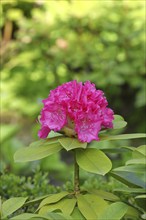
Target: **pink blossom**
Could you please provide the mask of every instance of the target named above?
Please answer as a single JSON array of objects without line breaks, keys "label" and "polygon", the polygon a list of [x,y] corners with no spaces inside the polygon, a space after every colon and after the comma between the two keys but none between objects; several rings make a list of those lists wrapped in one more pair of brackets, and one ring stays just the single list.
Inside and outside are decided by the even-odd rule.
[{"label": "pink blossom", "polygon": [[[71,134],[76,137],[82,142],[90,142],[93,140],[99,140],[98,135],[102,128],[113,128],[113,122],[112,124],[114,118],[112,109],[108,108],[108,103],[104,94],[102,90],[97,90],[94,84],[88,81],[83,84],[82,82],[78,82],[74,80],[63,84],[63,85],[59,86],[55,89],[51,91],[47,99],[43,100],[44,106],[41,112],[41,119],[40,117],[41,128],[38,134],[40,138],[46,138],[51,130],[60,132],[64,132],[68,136]],[[65,132],[69,129],[70,133]]]}]

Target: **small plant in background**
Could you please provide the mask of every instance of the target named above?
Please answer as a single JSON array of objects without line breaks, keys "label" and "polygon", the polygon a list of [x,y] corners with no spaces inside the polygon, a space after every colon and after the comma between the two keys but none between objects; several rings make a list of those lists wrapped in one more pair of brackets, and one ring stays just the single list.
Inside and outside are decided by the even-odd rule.
[{"label": "small plant in background", "polygon": [[[146,157],[144,150],[146,146],[140,146],[139,148],[123,147],[124,149],[133,150],[132,159],[126,162],[126,166],[115,168],[111,171],[112,167],[112,163],[105,153],[101,146],[95,144],[105,141],[112,140],[138,138],[145,138],[146,134],[130,134],[114,135],[114,130],[121,129],[127,124],[122,117],[118,115],[114,115],[113,111],[108,107],[108,103],[102,91],[96,90],[95,85],[88,81],[83,84],[75,81],[71,81],[62,85],[51,91],[47,99],[43,100],[44,106],[39,120],[41,124],[41,128],[38,134],[41,140],[32,143],[29,147],[20,149],[15,153],[14,158],[16,162],[25,162],[39,160],[62,150],[71,151],[74,158],[74,189],[72,190],[46,195],[31,200],[27,197],[10,198],[2,204],[2,219],[5,219],[21,207],[29,207],[30,204],[40,202],[34,214],[26,211],[22,214],[10,218],[13,219],[65,219],[97,220],[110,219],[114,220],[125,219],[135,219],[144,218],[145,212],[143,205],[143,199],[145,199],[144,191],[144,164]],[[135,200],[124,202],[116,194],[102,190],[94,189],[90,187],[80,187],[80,168],[86,171],[103,176],[109,174],[123,182],[129,186],[133,186],[136,188],[114,189],[116,191],[132,193],[136,193]],[[48,134],[53,131],[54,137],[48,137]],[[141,206],[136,202],[140,199]],[[93,146],[92,143],[93,141],[96,141]]]}]

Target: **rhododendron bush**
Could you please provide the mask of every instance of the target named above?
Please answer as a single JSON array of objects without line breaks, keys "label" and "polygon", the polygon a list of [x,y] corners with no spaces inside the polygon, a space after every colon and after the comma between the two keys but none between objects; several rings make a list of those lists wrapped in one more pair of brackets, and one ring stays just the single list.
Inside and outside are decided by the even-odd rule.
[{"label": "rhododendron bush", "polygon": [[[116,115],[109,106],[103,91],[96,89],[94,84],[89,81],[82,83],[74,80],[63,84],[50,92],[49,97],[43,100],[43,106],[39,120],[41,127],[38,133],[39,140],[29,145],[31,146],[20,149],[15,153],[14,158],[16,162],[23,162],[39,160],[63,150],[72,152],[74,160],[74,179],[73,183],[74,187],[71,191],[63,191],[59,193],[44,196],[35,200],[26,202],[27,198],[17,198],[10,200],[5,204],[3,209],[6,210],[6,207],[12,203],[17,202],[17,207],[14,207],[13,211],[24,205],[28,205],[33,202],[40,201],[40,203],[35,213],[36,214],[26,213],[16,217],[16,219],[21,219],[25,216],[25,219],[35,218],[48,219],[80,219],[84,220],[123,219],[124,215],[126,219],[139,219],[139,211],[129,203],[122,202],[119,197],[111,193],[104,191],[80,189],[80,178],[79,174],[80,168],[88,172],[104,176],[106,174],[111,175],[115,178],[128,185],[136,187],[135,193],[136,192],[144,193],[144,179],[140,172],[136,177],[136,182],[134,170],[144,170],[144,162],[146,159],[145,150],[145,146],[141,146],[135,150],[134,148],[130,147],[120,146],[120,148],[132,150],[133,152],[131,160],[127,161],[126,166],[118,168],[112,170],[112,161],[106,154],[104,151],[106,147],[102,148],[102,145],[96,144],[105,141],[108,149],[108,141],[113,140],[127,139],[142,138],[146,137],[146,134],[119,134],[116,130],[124,128],[127,124],[122,116]],[[137,198],[143,198],[143,195]],[[2,215],[5,217],[8,215],[4,214]]]},{"label": "rhododendron bush", "polygon": [[90,142],[93,140],[99,140],[98,135],[99,131],[106,128],[113,128],[113,124],[112,122],[114,118],[113,115],[113,111],[107,107],[108,103],[104,95],[103,91],[99,90],[96,90],[95,85],[88,81],[83,84],[82,82],[78,83],[75,80],[70,82],[66,83],[51,91],[47,99],[43,100],[44,106],[42,110],[40,120],[42,127],[39,133],[39,138],[46,138],[48,134],[51,130],[58,131],[64,131],[66,135],[70,135],[75,136],[82,142]]}]

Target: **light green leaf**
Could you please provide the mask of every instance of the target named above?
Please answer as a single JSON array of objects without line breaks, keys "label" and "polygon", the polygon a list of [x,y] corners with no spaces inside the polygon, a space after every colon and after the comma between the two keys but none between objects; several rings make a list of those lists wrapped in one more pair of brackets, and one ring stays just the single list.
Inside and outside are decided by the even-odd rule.
[{"label": "light green leaf", "polygon": [[34,203],[40,201],[49,196],[50,195],[43,195],[45,196],[41,196],[34,199],[26,202],[25,205],[33,204]]},{"label": "light green leaf", "polygon": [[75,220],[86,220],[77,207],[75,207],[71,215],[71,217]]},{"label": "light green leaf", "polygon": [[105,209],[108,205],[107,202],[105,202],[102,198],[92,194],[88,194],[84,195],[78,195],[77,198],[78,207],[83,216],[87,219],[98,219],[98,217]]},{"label": "light green leaf", "polygon": [[[136,199],[146,199],[146,194],[142,194],[144,195],[139,195],[134,198]],[[146,193],[146,192],[145,191],[145,193]]]},{"label": "light green leaf", "polygon": [[25,162],[38,160],[46,157],[55,153],[56,153],[62,149],[62,148],[57,138],[51,138],[49,139],[41,140],[34,142],[28,147],[22,148],[15,153],[14,158],[15,162]]},{"label": "light green leaf", "polygon": [[96,195],[106,200],[111,201],[118,201],[121,199],[112,193],[101,190],[91,189],[90,192],[91,193]]},{"label": "light green leaf", "polygon": [[28,198],[20,197],[14,197],[16,198],[11,198],[5,201],[2,205],[2,217],[4,218],[8,216],[17,210],[24,205],[24,204],[27,199]]},{"label": "light green leaf", "polygon": [[64,137],[66,138],[59,139],[59,141],[63,148],[65,148],[67,151],[78,148],[84,148],[84,150],[87,146],[87,143],[83,143],[78,140],[79,139]]},{"label": "light green leaf", "polygon": [[135,148],[133,152],[132,151],[132,155],[133,159],[144,159],[146,164],[146,145],[142,145],[142,146]]},{"label": "light green leaf", "polygon": [[117,202],[115,203],[114,203],[108,206],[101,215],[100,214],[99,220],[120,220],[126,213],[128,209],[128,206],[122,202]]},{"label": "light green leaf", "polygon": [[114,120],[119,121],[124,121],[124,118],[120,115],[114,114]]},{"label": "light green leaf", "polygon": [[146,164],[146,158],[142,158],[138,159],[132,159],[127,161],[126,164],[126,165],[135,164]]},{"label": "light green leaf", "polygon": [[21,220],[19,219],[24,220],[26,220],[35,219],[33,218],[38,219],[39,218],[43,220],[44,219],[50,219],[48,218],[38,214],[27,213],[23,213],[23,214],[18,215],[11,218],[9,219],[12,220]]},{"label": "light green leaf", "polygon": [[136,148],[135,147],[135,151],[137,151],[141,153],[142,155],[146,156],[146,145],[142,145],[140,146]]},{"label": "light green leaf", "polygon": [[118,167],[113,170],[114,171],[125,171],[134,173],[143,174],[144,174],[145,170],[145,165],[141,164],[133,165],[134,164],[131,165]]},{"label": "light green leaf", "polygon": [[113,124],[113,129],[119,129],[124,128],[127,124],[127,122],[125,121],[114,121]]},{"label": "light green leaf", "polygon": [[146,190],[141,188],[118,188],[113,190],[115,191],[129,193],[134,193],[132,194],[139,193],[146,193]]},{"label": "light green leaf", "polygon": [[63,137],[63,135],[59,133],[52,131],[49,133],[49,138],[50,138],[59,137],[57,138]]},{"label": "light green leaf", "polygon": [[112,167],[112,164],[109,158],[100,150],[98,150],[93,148],[89,148],[84,150],[80,149],[76,150],[76,156],[78,165],[83,169],[89,172],[95,173],[98,174],[104,175],[110,171]]},{"label": "light green leaf", "polygon": [[51,213],[48,212],[46,216],[44,216],[49,218],[49,220],[72,220],[71,216],[62,214],[63,213],[57,212],[49,212]]},{"label": "light green leaf", "polygon": [[68,192],[61,192],[59,193],[50,195],[41,202],[37,210],[41,208],[41,207],[49,204],[58,202],[60,200],[69,194]]},{"label": "light green leaf", "polygon": [[61,210],[61,212],[65,215],[70,215],[72,212],[76,204],[76,199],[74,198],[71,199],[65,198],[56,203],[51,204],[44,206],[39,210],[39,214],[42,214],[43,215],[56,210]]},{"label": "light green leaf", "polygon": [[133,134],[128,134],[114,135],[105,135],[101,134],[99,135],[100,141],[115,140],[119,140],[126,139],[124,140],[129,139],[142,138],[146,138],[146,134],[142,133],[137,133]]},{"label": "light green leaf", "polygon": [[113,128],[114,129],[119,129],[124,128],[127,124],[127,122],[123,120],[125,119],[121,116],[119,115],[114,115]]}]

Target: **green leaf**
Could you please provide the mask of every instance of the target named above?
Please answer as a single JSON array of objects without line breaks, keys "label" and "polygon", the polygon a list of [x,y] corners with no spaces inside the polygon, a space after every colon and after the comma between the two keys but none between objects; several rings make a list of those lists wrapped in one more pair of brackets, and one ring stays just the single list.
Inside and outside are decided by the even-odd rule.
[{"label": "green leaf", "polygon": [[27,205],[35,203],[42,200],[50,195],[44,195],[46,196],[41,196],[32,200],[26,202],[25,205]]},{"label": "green leaf", "polygon": [[112,193],[101,190],[91,189],[90,192],[91,193],[96,195],[106,200],[111,201],[118,201],[121,199]]},{"label": "green leaf", "polygon": [[142,158],[138,159],[132,159],[127,161],[126,164],[126,165],[135,164],[146,164],[146,158]]},{"label": "green leaf", "polygon": [[24,220],[26,220],[35,219],[33,218],[37,219],[38,219],[38,218],[43,220],[44,219],[50,219],[48,218],[38,214],[27,213],[23,213],[23,214],[18,215],[11,218],[9,219],[12,220],[21,220],[19,219]]},{"label": "green leaf", "polygon": [[50,138],[59,137],[57,138],[63,137],[63,135],[59,133],[52,131],[49,133],[49,138]]},{"label": "green leaf", "polygon": [[83,143],[78,140],[79,139],[64,137],[66,138],[59,139],[59,141],[63,148],[65,148],[67,151],[78,148],[84,148],[84,150],[87,146],[87,143]]},{"label": "green leaf", "polygon": [[83,216],[87,219],[98,219],[98,217],[105,209],[108,205],[107,202],[105,202],[102,198],[92,194],[88,194],[84,195],[78,195],[77,198],[78,207]]},{"label": "green leaf", "polygon": [[139,193],[146,193],[146,190],[141,188],[118,188],[113,190],[115,191],[129,193],[134,193],[132,194]]},{"label": "green leaf", "polygon": [[[142,199],[146,199],[146,194],[142,194],[144,195],[139,195],[134,198],[136,199],[140,199],[138,198]],[[145,193],[146,193],[146,192],[145,191]]]},{"label": "green leaf", "polygon": [[124,140],[129,139],[142,138],[146,138],[146,134],[144,133],[137,133],[133,134],[128,134],[114,135],[105,135],[101,134],[99,135],[100,141],[115,140],[119,140],[126,139]]},{"label": "green leaf", "polygon": [[114,169],[113,171],[124,171],[140,174],[144,174],[145,170],[145,165],[141,164],[136,164],[138,165],[134,165],[122,166]]},{"label": "green leaf", "polygon": [[41,202],[37,210],[41,208],[41,207],[49,204],[58,202],[60,200],[69,194],[68,192],[61,192],[59,193],[50,195]]},{"label": "green leaf", "polygon": [[145,157],[146,151],[146,145],[143,145],[139,147],[134,149],[132,153],[132,159],[128,160],[126,163],[126,165],[133,164],[144,164],[145,166],[146,162],[146,155]]},{"label": "green leaf", "polygon": [[[117,169],[112,170],[112,172],[110,174],[115,178],[127,185],[131,187],[132,185],[132,187],[139,186],[143,188],[145,188],[145,172],[143,171],[145,168],[146,167],[142,164],[138,165],[131,165],[115,168]],[[136,169],[134,172],[134,168]]]},{"label": "green leaf", "polygon": [[72,220],[71,216],[63,214],[59,212],[58,213],[56,212],[49,212],[51,213],[48,212],[46,216],[47,218],[48,216],[49,220]]},{"label": "green leaf", "polygon": [[39,160],[55,153],[56,153],[62,149],[62,148],[57,138],[51,138],[49,139],[41,140],[34,142],[28,147],[22,148],[15,153],[14,158],[15,162],[25,162]]},{"label": "green leaf", "polygon": [[2,217],[4,218],[8,216],[17,210],[24,205],[24,204],[27,199],[28,198],[20,197],[14,197],[16,198],[11,198],[5,201],[2,205]]},{"label": "green leaf", "polygon": [[127,124],[127,122],[123,120],[125,119],[123,117],[118,115],[114,115],[113,128],[114,129],[119,129],[124,128]]},{"label": "green leaf", "polygon": [[[142,145],[136,148],[135,147],[135,151],[134,149],[132,156],[133,154],[133,158],[142,158],[140,157],[145,156],[146,158],[146,145]],[[139,154],[138,155],[138,153],[139,153]]]},{"label": "green leaf", "polygon": [[75,198],[67,199],[69,198],[65,198],[56,203],[51,204],[44,206],[39,210],[39,214],[42,214],[43,215],[56,210],[61,210],[61,212],[65,215],[70,215],[73,211],[74,208],[76,204],[76,200]]},{"label": "green leaf", "polygon": [[75,207],[71,215],[71,217],[75,220],[86,220],[77,207]]},{"label": "green leaf", "polygon": [[78,165],[83,169],[89,172],[95,173],[98,174],[104,175],[110,171],[112,167],[112,164],[109,158],[100,150],[98,150],[93,148],[89,148],[84,150],[80,149],[76,150],[76,156]]},{"label": "green leaf", "polygon": [[135,219],[139,219],[139,214],[138,210],[130,206],[128,206],[128,209],[126,214],[125,215],[126,220],[128,218],[129,219],[133,219],[131,220]]},{"label": "green leaf", "polygon": [[107,207],[101,215],[100,214],[99,220],[120,220],[126,213],[128,209],[128,206],[122,202],[116,202],[112,204]]}]

